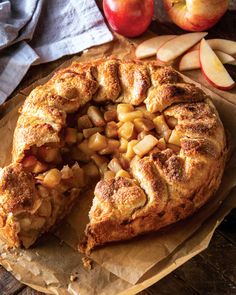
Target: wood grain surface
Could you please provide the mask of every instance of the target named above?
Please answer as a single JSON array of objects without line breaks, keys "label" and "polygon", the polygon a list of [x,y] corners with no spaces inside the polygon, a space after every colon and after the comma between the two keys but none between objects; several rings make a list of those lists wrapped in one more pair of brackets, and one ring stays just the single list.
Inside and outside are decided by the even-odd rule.
[{"label": "wood grain surface", "polygon": [[[236,208],[228,215],[216,231],[207,250],[198,255],[157,283],[138,294],[140,295],[224,295],[222,294],[236,295],[236,230]],[[22,284],[18,281],[0,265],[0,295],[13,295],[17,294],[24,295],[38,295],[42,294]],[[216,26],[209,30],[209,38],[224,38],[236,41],[236,10],[227,12]],[[31,84],[33,82],[47,75],[67,59],[71,58],[71,56],[62,58],[60,60],[46,64],[31,67],[28,73],[11,96],[12,97],[20,90]],[[153,21],[149,29],[158,34],[171,34],[176,33],[180,35],[183,31],[167,20],[159,4],[160,2],[156,0],[156,11],[155,15],[159,21]],[[236,67],[227,67],[234,79],[236,79]],[[232,8],[236,1],[234,0],[230,2]]]}]

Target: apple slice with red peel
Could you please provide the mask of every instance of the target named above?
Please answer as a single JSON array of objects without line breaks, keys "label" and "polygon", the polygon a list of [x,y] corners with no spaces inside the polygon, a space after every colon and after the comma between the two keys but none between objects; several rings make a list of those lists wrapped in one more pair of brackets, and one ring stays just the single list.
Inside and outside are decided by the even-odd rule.
[{"label": "apple slice with red peel", "polygon": [[157,51],[163,44],[172,39],[177,36],[175,35],[161,35],[163,36],[159,36],[148,39],[138,45],[135,52],[136,57],[140,59],[145,58],[156,55]]},{"label": "apple slice with red peel", "polygon": [[195,44],[198,42],[207,35],[207,32],[197,32],[195,33],[191,33],[180,35],[170,40],[165,43],[158,49],[157,54],[157,59],[163,62],[168,62],[173,60],[177,57],[181,55]]},{"label": "apple slice with red peel", "polygon": [[[182,71],[189,70],[198,69],[202,66],[200,66],[199,55],[199,50],[196,50],[188,52],[181,58],[179,65],[179,70]],[[235,58],[233,57],[232,56],[220,51],[215,51],[216,54],[220,60],[223,64],[233,62],[235,61]]]},{"label": "apple slice with red peel", "polygon": [[[236,42],[234,41],[223,39],[208,39],[207,42],[213,50],[217,50],[221,51],[230,55],[235,55],[236,53]],[[189,50],[191,51],[198,50],[200,47],[200,43],[198,43]]]},{"label": "apple slice with red peel", "polygon": [[235,83],[229,74],[226,70],[221,62],[217,56],[204,38],[201,42],[200,45],[200,63],[202,71],[208,81],[214,86],[219,89],[226,90],[228,90],[234,87]]}]

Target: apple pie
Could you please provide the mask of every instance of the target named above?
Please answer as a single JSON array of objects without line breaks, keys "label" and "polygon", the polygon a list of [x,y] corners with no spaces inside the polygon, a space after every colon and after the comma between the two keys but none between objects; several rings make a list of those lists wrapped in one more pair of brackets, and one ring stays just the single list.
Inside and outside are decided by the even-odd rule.
[{"label": "apple pie", "polygon": [[12,164],[0,170],[0,235],[12,247],[30,247],[39,236],[55,227],[57,223],[65,217],[79,197],[81,191],[95,183],[94,198],[89,214],[90,221],[80,246],[81,251],[87,253],[97,246],[110,242],[130,239],[138,235],[154,231],[185,218],[204,205],[217,189],[220,183],[226,160],[226,143],[224,129],[217,112],[207,95],[193,84],[185,83],[180,74],[170,67],[158,67],[155,62],[122,61],[114,58],[86,63],[75,62],[70,66],[57,72],[46,84],[36,87],[27,98],[21,108],[13,140]]}]

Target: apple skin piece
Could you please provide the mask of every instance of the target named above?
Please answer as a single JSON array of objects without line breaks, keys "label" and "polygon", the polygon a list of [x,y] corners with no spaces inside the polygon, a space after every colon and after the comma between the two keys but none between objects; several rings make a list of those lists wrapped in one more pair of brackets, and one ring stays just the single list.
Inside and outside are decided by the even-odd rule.
[{"label": "apple skin piece", "polygon": [[168,62],[175,59],[177,57],[181,55],[195,44],[198,42],[207,35],[207,32],[194,32],[196,33],[191,33],[180,35],[170,40],[165,43],[158,49],[157,54],[157,59],[161,61],[162,62]]},{"label": "apple skin piece", "polygon": [[[181,59],[179,65],[179,70],[182,71],[198,69],[201,67],[200,64],[199,57],[200,51],[198,50],[193,50],[195,51],[190,51],[185,54]],[[215,51],[216,54],[220,60],[223,64],[234,62],[235,62],[235,58],[221,51]]]},{"label": "apple skin piece", "polygon": [[146,40],[138,45],[135,52],[136,57],[140,59],[145,58],[156,55],[157,51],[163,44],[172,39],[176,37],[176,35],[163,35],[155,37]]},{"label": "apple skin piece", "polygon": [[[208,39],[207,42],[213,50],[217,50],[221,51],[230,55],[236,55],[236,42],[234,41],[223,39]],[[198,43],[190,49],[190,51],[197,50],[200,48],[200,43]]]},{"label": "apple skin piece", "polygon": [[203,31],[208,29],[217,23],[218,21],[223,15],[226,11],[228,7],[228,0],[163,0],[164,7],[172,21],[181,28],[188,31]]},{"label": "apple skin piece", "polygon": [[217,56],[204,38],[201,42],[200,45],[200,61],[201,69],[204,75],[209,82],[211,84],[215,87],[222,90],[227,90],[232,89],[235,85],[235,83]]}]

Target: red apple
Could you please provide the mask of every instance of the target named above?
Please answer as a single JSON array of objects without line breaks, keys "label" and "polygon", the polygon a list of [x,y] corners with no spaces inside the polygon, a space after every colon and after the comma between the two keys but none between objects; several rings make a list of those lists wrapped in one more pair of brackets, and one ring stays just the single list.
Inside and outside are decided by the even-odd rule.
[{"label": "red apple", "polygon": [[216,24],[226,11],[228,7],[228,0],[164,0],[164,6],[172,21],[180,27],[185,30],[190,31],[202,31],[206,30]]},{"label": "red apple", "polygon": [[116,32],[124,36],[129,37],[135,37],[141,35],[148,27],[152,19],[154,11],[154,0],[103,0],[103,9],[106,17],[112,29]]}]

